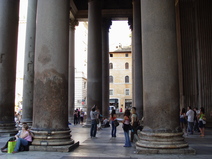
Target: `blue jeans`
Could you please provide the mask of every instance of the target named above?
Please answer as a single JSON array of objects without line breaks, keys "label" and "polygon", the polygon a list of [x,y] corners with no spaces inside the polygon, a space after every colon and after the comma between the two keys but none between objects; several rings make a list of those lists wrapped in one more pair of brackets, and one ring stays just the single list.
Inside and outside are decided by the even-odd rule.
[{"label": "blue jeans", "polygon": [[97,125],[96,120],[92,120],[91,122],[91,126],[90,135],[92,137],[96,137]]},{"label": "blue jeans", "polygon": [[112,128],[112,129],[111,133],[112,137],[116,137],[116,128],[114,124],[114,121],[111,122]]},{"label": "blue jeans", "polygon": [[19,139],[15,141],[18,141],[16,143],[16,147],[15,145],[14,151],[18,152],[21,145],[26,146],[28,145],[28,141],[22,138],[17,138]]},{"label": "blue jeans", "polygon": [[193,133],[194,122],[188,122],[188,132],[190,132],[190,134],[194,134]]},{"label": "blue jeans", "polygon": [[131,144],[129,136],[129,129],[128,131],[124,131],[125,139],[125,143],[124,147],[131,147]]}]

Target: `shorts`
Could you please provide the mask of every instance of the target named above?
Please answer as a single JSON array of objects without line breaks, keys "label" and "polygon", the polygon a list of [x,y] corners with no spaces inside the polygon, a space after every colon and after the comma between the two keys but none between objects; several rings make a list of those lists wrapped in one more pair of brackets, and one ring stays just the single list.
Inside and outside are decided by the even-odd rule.
[{"label": "shorts", "polygon": [[205,123],[204,125],[202,121],[199,121],[198,125],[200,129],[201,128],[205,128]]}]

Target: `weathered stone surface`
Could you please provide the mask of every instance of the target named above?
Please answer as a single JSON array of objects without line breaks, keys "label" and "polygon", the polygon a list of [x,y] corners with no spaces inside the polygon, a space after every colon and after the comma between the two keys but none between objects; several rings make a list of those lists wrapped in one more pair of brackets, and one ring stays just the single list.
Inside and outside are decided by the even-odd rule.
[{"label": "weathered stone surface", "polygon": [[88,1],[88,56],[87,63],[88,61],[87,68],[87,112],[87,116],[86,123],[89,124],[91,123],[90,115],[89,114],[93,105],[95,104],[99,107],[100,113],[102,113],[102,53],[101,55],[102,49],[102,35],[101,30],[102,32],[101,25],[102,18],[101,15],[101,6],[100,1],[94,0],[96,1]]},{"label": "weathered stone surface", "polygon": [[68,126],[68,122],[67,118],[68,114],[67,112],[68,92],[68,82],[64,75],[61,74],[52,69],[53,70],[47,70],[42,73],[39,73],[35,74],[36,78],[35,79],[34,100],[34,104],[36,107],[34,110],[34,119],[33,128],[35,128],[40,127],[37,129],[53,129],[62,130]]},{"label": "weathered stone surface", "polygon": [[15,130],[14,114],[15,98],[15,92],[16,72],[16,67],[17,49],[18,29],[19,1],[15,1],[1,0],[0,3],[0,134],[5,133],[12,134]]},{"label": "weathered stone surface", "polygon": [[72,144],[73,140],[71,139],[70,130],[68,126],[68,58],[69,44],[68,46],[69,38],[69,1],[62,1],[52,0],[50,4],[48,1],[40,1],[37,4],[37,19],[36,30],[35,55],[34,78],[33,110],[33,124],[31,129],[35,135],[32,145],[47,146],[47,151],[49,146],[57,146],[68,145]]},{"label": "weathered stone surface", "polygon": [[188,144],[184,140],[182,131],[179,125],[179,92],[177,50],[175,20],[175,9],[174,2],[169,0],[159,1],[154,1],[150,0],[148,1],[141,1],[142,37],[143,78],[143,92],[144,116],[144,127],[142,132],[138,133],[139,140],[136,144],[136,148],[139,153],[180,153],[195,152],[192,150],[188,149]]},{"label": "weathered stone surface", "polygon": [[33,94],[34,74],[34,62],[35,46],[36,20],[37,0],[32,0],[28,2],[27,19],[26,34],[25,48],[24,65],[24,72],[23,91],[23,100],[22,113],[22,117],[21,121],[22,123],[25,122],[30,126],[32,125],[33,109]]}]

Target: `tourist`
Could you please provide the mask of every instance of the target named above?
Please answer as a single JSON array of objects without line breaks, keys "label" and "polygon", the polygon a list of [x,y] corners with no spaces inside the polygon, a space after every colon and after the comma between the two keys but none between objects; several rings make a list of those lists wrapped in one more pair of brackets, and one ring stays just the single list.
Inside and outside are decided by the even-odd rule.
[{"label": "tourist", "polygon": [[201,107],[200,110],[200,114],[198,116],[199,121],[198,119],[199,123],[199,124],[200,134],[201,132],[200,136],[203,137],[205,136],[205,127],[206,121],[205,112],[203,107]]},{"label": "tourist", "polygon": [[77,108],[74,112],[74,125],[77,125],[78,123],[78,112]]},{"label": "tourist", "polygon": [[91,125],[90,136],[91,138],[95,138],[96,136],[97,128],[98,120],[99,122],[98,115],[99,113],[95,110],[97,109],[96,105],[94,105],[91,110],[90,113],[91,121]]},{"label": "tourist", "polygon": [[85,114],[83,110],[81,108],[80,115],[80,119],[82,125],[84,121],[84,114]]},{"label": "tourist", "polygon": [[131,128],[130,123],[130,110],[126,109],[124,115],[123,123],[123,127],[125,138],[125,143],[124,147],[131,147],[131,144],[129,136],[129,132]]},{"label": "tourist", "polygon": [[198,117],[197,119],[198,115],[199,117],[200,111],[199,112],[197,107],[196,107],[192,110],[194,110],[194,131],[196,132],[200,132],[198,124],[199,122],[198,121]]},{"label": "tourist", "polygon": [[116,127],[114,123],[114,122],[116,119],[116,110],[113,109],[110,115],[110,120],[112,128],[111,132],[111,136],[114,137],[116,137]]},{"label": "tourist", "polygon": [[[5,146],[1,148],[2,153],[3,152],[7,152],[8,144],[9,141],[16,141],[16,145],[13,152],[11,153],[16,153],[21,150],[22,150],[21,148],[22,146],[26,148],[26,146],[27,148],[30,144],[31,146],[32,140],[33,135],[28,128],[28,126],[25,122],[22,126],[22,130],[18,132],[15,136],[16,137],[11,137],[7,142]],[[26,149],[22,149],[25,150],[29,150],[28,148]]]},{"label": "tourist", "polygon": [[183,107],[180,113],[180,126],[185,136],[186,134],[187,136],[187,126],[186,113],[186,109],[184,108]]},{"label": "tourist", "polygon": [[27,124],[23,124],[22,126],[22,130],[16,135],[15,134],[16,140],[16,145],[13,152],[11,153],[17,153],[22,145],[24,146],[28,146],[31,145],[32,141],[32,135],[30,131],[28,130],[28,126]]},{"label": "tourist", "polygon": [[103,123],[104,127],[110,127],[109,120],[106,118],[104,118]]},{"label": "tourist", "polygon": [[133,142],[134,136],[134,134],[137,134],[137,129],[139,125],[137,113],[136,115],[136,107],[132,107],[131,111],[132,115],[131,116],[131,123],[132,127],[131,134],[131,142]]}]

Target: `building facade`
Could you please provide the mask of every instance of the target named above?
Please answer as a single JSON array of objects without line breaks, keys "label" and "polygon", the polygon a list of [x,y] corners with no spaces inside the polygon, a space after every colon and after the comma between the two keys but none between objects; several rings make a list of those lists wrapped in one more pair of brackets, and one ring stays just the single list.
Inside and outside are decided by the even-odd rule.
[{"label": "building facade", "polygon": [[86,22],[79,22],[78,26],[74,27],[76,28],[75,33],[78,36],[75,36],[75,100],[75,109],[79,108],[82,109],[87,112],[87,48],[88,30],[88,23]]},{"label": "building facade", "polygon": [[128,51],[120,50],[118,51],[109,53],[109,64],[110,74],[109,78],[110,86],[110,105],[111,105],[115,106],[120,112],[120,110],[124,111],[125,109],[133,107],[132,106],[132,56],[131,51]]},{"label": "building facade", "polygon": [[86,103],[87,95],[87,78],[86,80],[85,76],[83,72],[75,72],[75,109],[80,109],[80,110],[82,109],[87,112],[87,107]]}]

